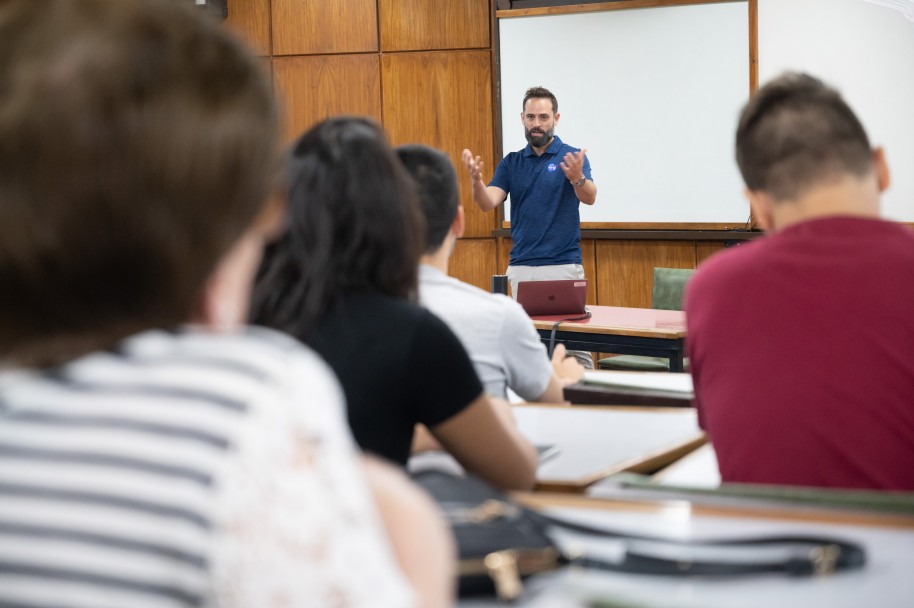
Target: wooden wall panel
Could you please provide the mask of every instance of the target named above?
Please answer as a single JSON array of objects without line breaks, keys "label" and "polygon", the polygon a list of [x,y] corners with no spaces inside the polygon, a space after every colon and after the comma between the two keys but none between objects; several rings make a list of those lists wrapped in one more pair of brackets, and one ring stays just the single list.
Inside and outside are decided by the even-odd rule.
[{"label": "wooden wall panel", "polygon": [[581,239],[582,259],[582,264],[584,268],[585,277],[588,279],[588,290],[586,303],[590,304],[597,304],[597,294],[598,276],[596,270],[596,264],[595,241],[591,239]]},{"label": "wooden wall panel", "polygon": [[272,63],[272,59],[269,57],[257,57],[257,63],[264,72],[265,75],[269,78],[271,83],[273,82]]},{"label": "wooden wall panel", "polygon": [[324,118],[338,114],[364,115],[381,121],[381,109],[379,65],[378,55],[341,55],[335,56],[301,57],[278,57],[273,59],[274,82],[281,100],[285,104],[286,122],[285,132],[287,141],[292,140],[309,127]]},{"label": "wooden wall panel", "polygon": [[493,117],[490,51],[429,52],[384,54],[381,61],[381,76],[383,83],[383,122],[392,144],[421,143],[435,147],[447,153],[457,168],[462,201],[466,217],[466,237],[489,237],[496,224],[495,212],[483,213],[471,199],[468,180],[460,158],[462,149],[467,148],[482,156],[489,171],[493,166]]},{"label": "wooden wall panel", "polygon": [[489,0],[379,0],[381,38],[382,51],[485,48],[490,47],[490,35]]},{"label": "wooden wall panel", "polygon": [[718,242],[696,242],[696,264],[699,265],[714,254],[724,250],[726,248],[724,242],[716,241]]},{"label": "wooden wall panel", "polygon": [[377,0],[272,0],[272,55],[292,55],[373,52],[378,52]]},{"label": "wooden wall panel", "polygon": [[496,238],[497,245],[497,249],[496,253],[497,257],[497,271],[500,275],[505,273],[509,262],[509,256],[513,243],[512,238],[502,237]]},{"label": "wooden wall panel", "polygon": [[454,253],[451,257],[449,267],[449,274],[463,281],[476,286],[486,291],[491,291],[491,278],[493,274],[500,273],[496,268],[496,247],[494,238],[472,239],[465,238],[457,241]]},{"label": "wooden wall panel", "polygon": [[596,241],[595,247],[597,276],[597,303],[602,305],[650,308],[654,267],[695,268],[695,242],[663,241]]},{"label": "wooden wall panel", "polygon": [[248,43],[254,54],[261,56],[270,56],[270,0],[227,0],[228,16],[225,22],[228,27],[234,31]]}]

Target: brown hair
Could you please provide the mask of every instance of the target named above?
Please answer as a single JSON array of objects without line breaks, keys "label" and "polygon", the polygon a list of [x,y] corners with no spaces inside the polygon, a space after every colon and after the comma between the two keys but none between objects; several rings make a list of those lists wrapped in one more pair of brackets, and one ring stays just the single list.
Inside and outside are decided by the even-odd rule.
[{"label": "brown hair", "polygon": [[538,86],[527,89],[522,104],[522,110],[525,110],[525,107],[528,100],[532,98],[547,98],[551,100],[553,114],[558,113],[558,104],[557,99],[554,94],[544,87]]},{"label": "brown hair", "polygon": [[863,126],[839,93],[815,78],[805,74],[787,73],[764,86],[753,95],[741,113],[736,138],[736,158],[747,188],[766,192],[777,200],[792,200],[802,195],[810,188],[847,174],[863,177],[872,170],[872,150]]},{"label": "brown hair", "polygon": [[152,327],[169,327],[187,320],[218,260],[253,222],[273,185],[278,132],[270,87],[258,64],[231,35],[192,8],[170,0],[10,0],[0,8],[0,357],[44,364],[103,347],[133,332]]}]

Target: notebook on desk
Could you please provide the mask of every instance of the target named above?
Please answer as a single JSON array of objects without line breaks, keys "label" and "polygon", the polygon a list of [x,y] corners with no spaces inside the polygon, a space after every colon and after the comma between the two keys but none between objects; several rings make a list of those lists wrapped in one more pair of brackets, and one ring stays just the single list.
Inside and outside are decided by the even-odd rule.
[{"label": "notebook on desk", "polygon": [[584,370],[583,382],[589,384],[664,392],[680,394],[688,398],[694,398],[694,383],[691,375],[687,373],[666,373],[631,371],[601,370]]},{"label": "notebook on desk", "polygon": [[517,294],[517,301],[530,316],[549,315],[583,315],[586,311],[585,306],[588,281],[584,279],[565,279],[567,280],[523,281],[518,283]]}]

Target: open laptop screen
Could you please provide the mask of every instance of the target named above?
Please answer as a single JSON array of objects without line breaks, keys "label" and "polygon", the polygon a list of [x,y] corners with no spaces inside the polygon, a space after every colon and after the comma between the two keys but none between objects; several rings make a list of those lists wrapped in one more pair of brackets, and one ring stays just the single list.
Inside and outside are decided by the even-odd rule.
[{"label": "open laptop screen", "polygon": [[568,279],[564,280],[530,281],[518,282],[517,301],[530,316],[549,315],[577,315],[584,314],[588,283],[586,279]]}]

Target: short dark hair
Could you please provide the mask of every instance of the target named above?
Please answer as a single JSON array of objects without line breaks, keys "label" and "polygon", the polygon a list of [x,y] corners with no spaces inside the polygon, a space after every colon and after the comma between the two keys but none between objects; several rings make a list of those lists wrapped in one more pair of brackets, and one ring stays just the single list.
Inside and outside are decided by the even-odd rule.
[{"label": "short dark hair", "polygon": [[787,73],[765,85],[753,95],[742,111],[736,136],[736,159],[747,187],[751,190],[765,191],[777,200],[792,200],[804,194],[809,188],[847,174],[863,177],[872,171],[872,152],[868,138],[862,124],[838,92],[812,76],[798,73]]},{"label": "short dark hair", "polygon": [[303,339],[322,316],[337,306],[345,294],[356,291],[368,291],[416,301],[418,264],[423,248],[424,227],[413,182],[390,148],[380,127],[370,119],[344,116],[323,120],[293,143],[289,157],[289,178],[288,227],[282,238],[267,248],[255,287],[252,320],[256,323],[276,328]]},{"label": "short dark hair", "polygon": [[522,104],[522,110],[525,110],[525,107],[528,100],[532,98],[547,98],[551,100],[553,114],[558,113],[558,104],[557,99],[553,93],[544,87],[538,86],[527,89]]},{"label": "short dark hair", "polygon": [[433,253],[441,247],[457,215],[460,204],[456,172],[448,156],[442,152],[427,146],[416,144],[398,146],[395,151],[402,163],[417,185],[420,208],[423,212],[426,225],[426,253]]},{"label": "short dark hair", "polygon": [[109,346],[130,334],[153,327],[169,327],[188,321],[216,264],[260,213],[274,184],[279,139],[272,93],[263,69],[235,38],[208,16],[172,0],[9,0],[0,6],[0,356],[41,366]]}]

